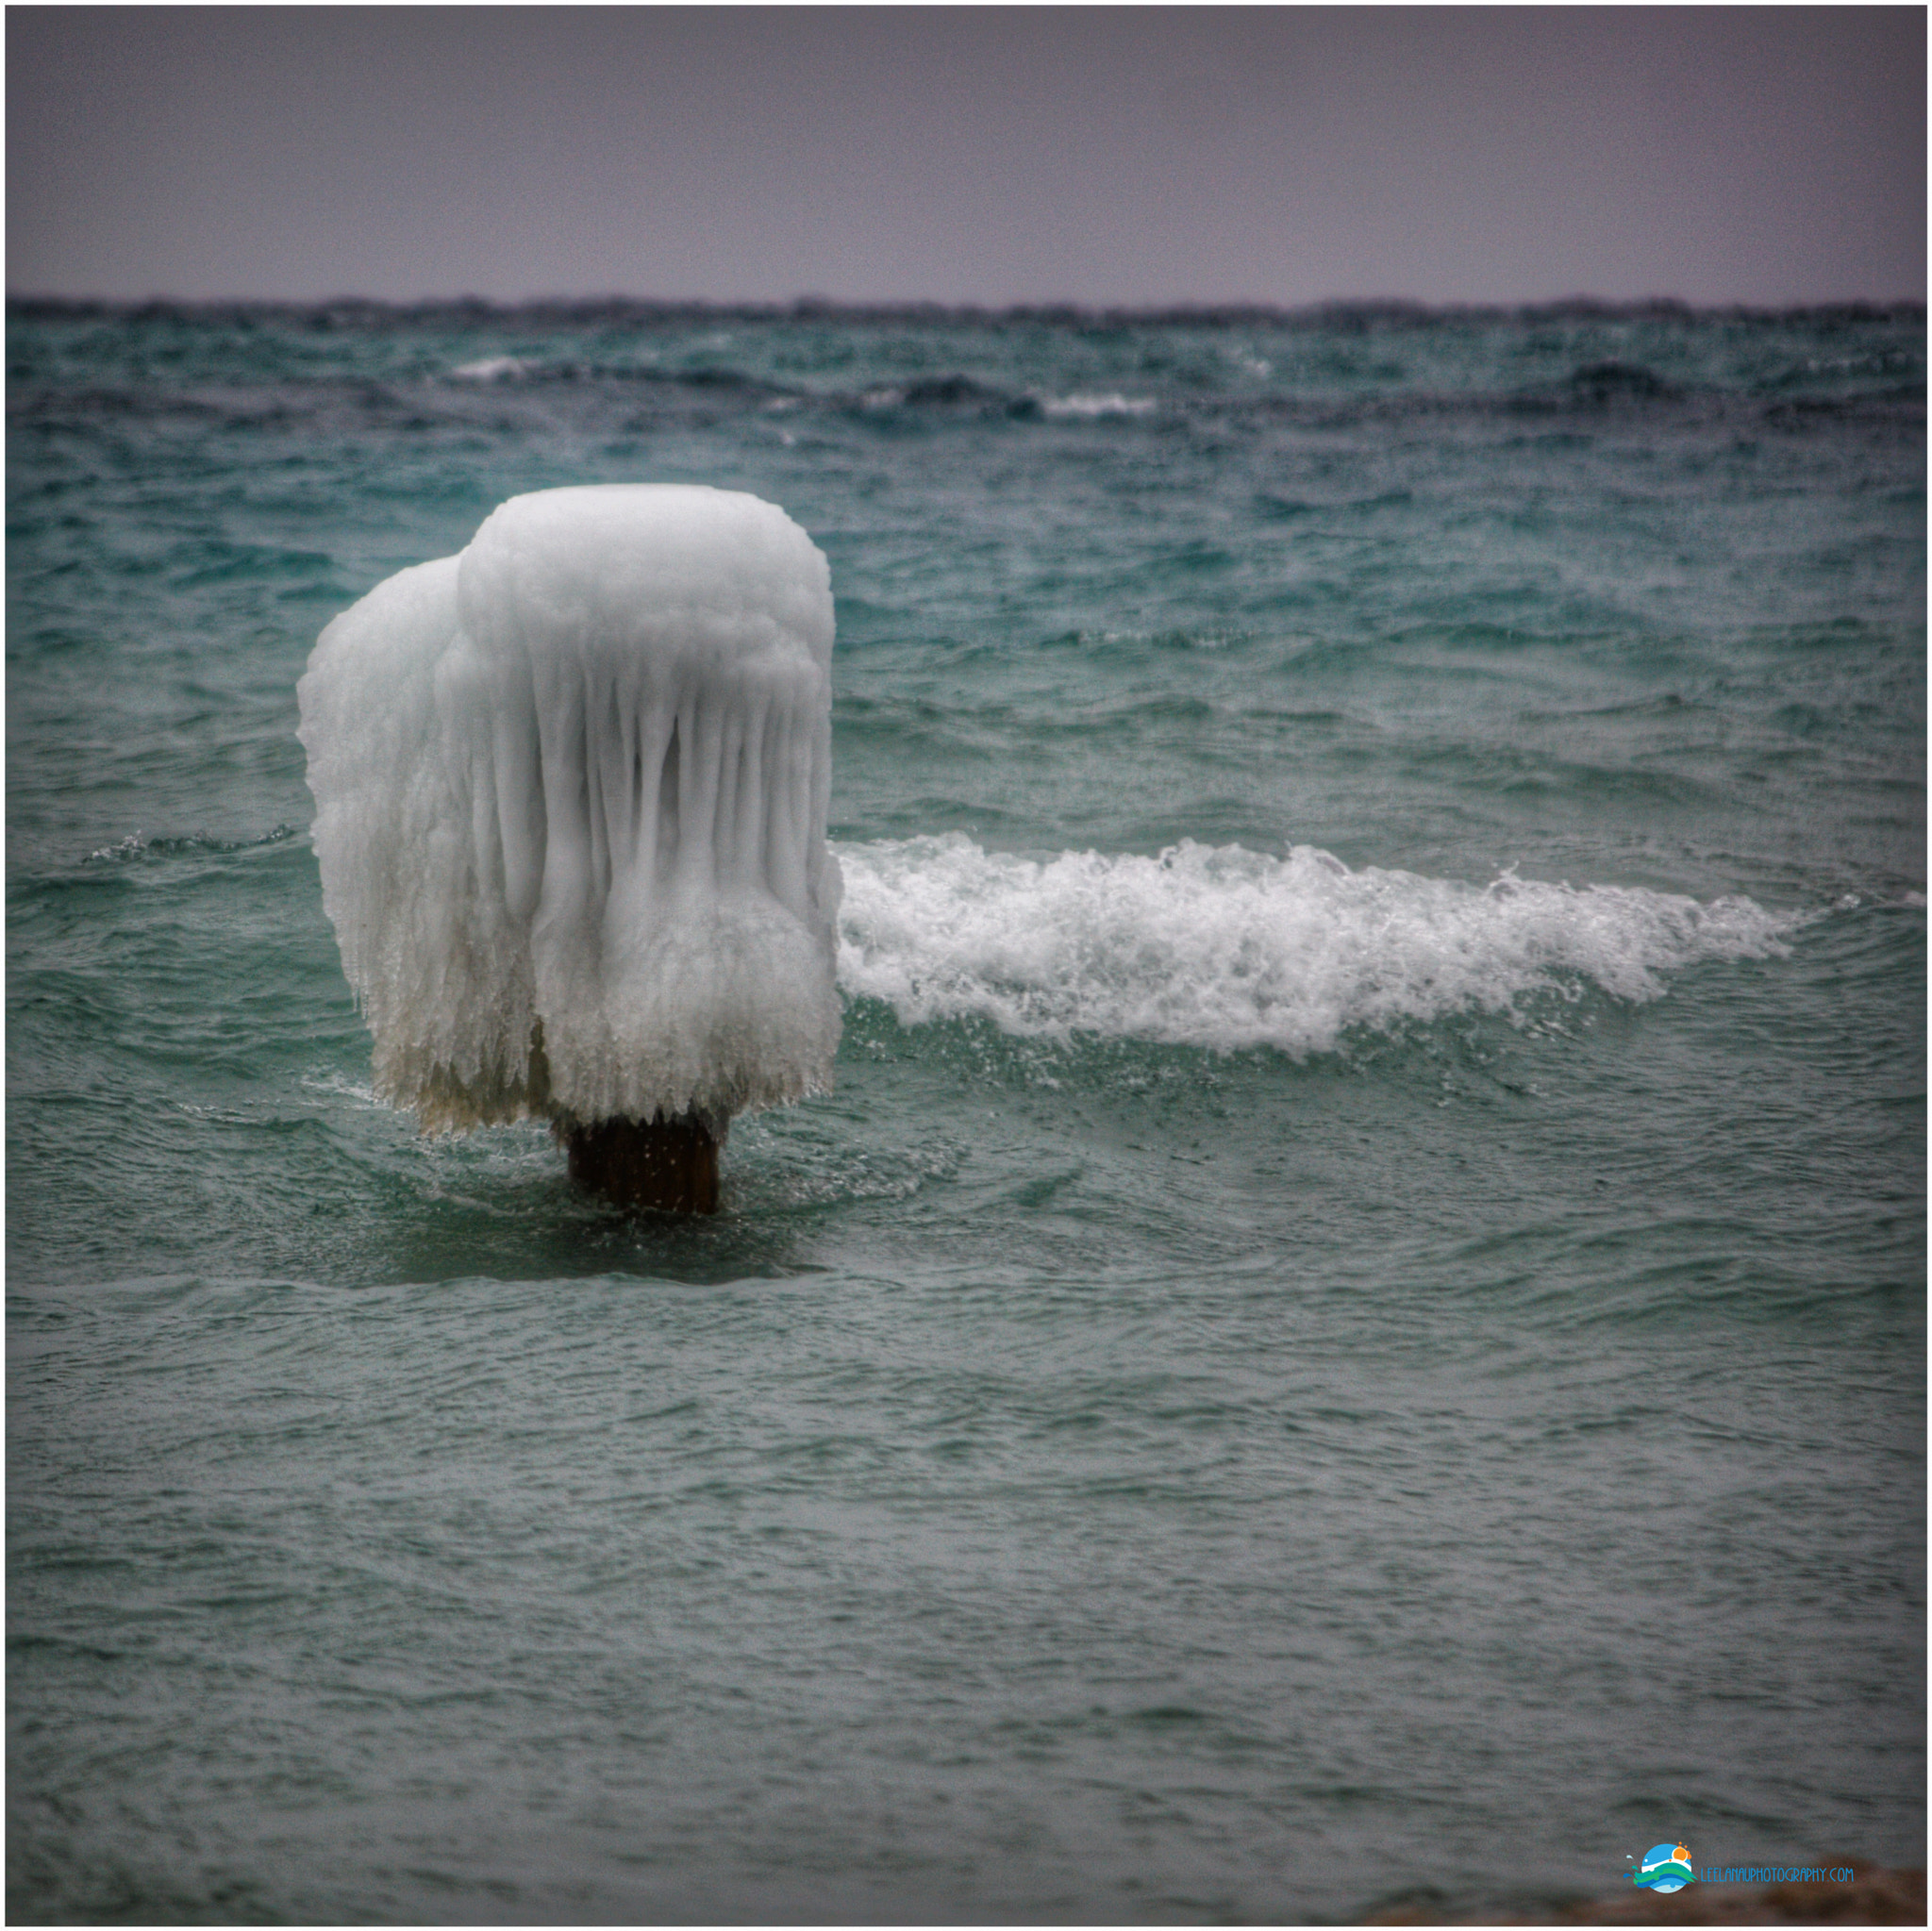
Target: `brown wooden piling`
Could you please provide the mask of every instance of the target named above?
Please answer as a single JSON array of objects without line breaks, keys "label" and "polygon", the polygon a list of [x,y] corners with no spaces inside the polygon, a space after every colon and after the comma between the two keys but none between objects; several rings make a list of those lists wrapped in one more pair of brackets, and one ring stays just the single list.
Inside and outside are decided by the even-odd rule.
[{"label": "brown wooden piling", "polygon": [[681,1115],[668,1121],[659,1117],[646,1123],[625,1118],[585,1124],[559,1122],[555,1130],[566,1148],[570,1176],[577,1183],[619,1206],[680,1213],[712,1213],[718,1209],[720,1140],[696,1115]]}]

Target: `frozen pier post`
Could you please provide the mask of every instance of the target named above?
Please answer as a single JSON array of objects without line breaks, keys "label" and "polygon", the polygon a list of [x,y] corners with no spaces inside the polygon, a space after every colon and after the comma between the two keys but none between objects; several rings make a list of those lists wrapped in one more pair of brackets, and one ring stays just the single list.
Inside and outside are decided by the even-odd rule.
[{"label": "frozen pier post", "polygon": [[841,1023],[833,974],[840,873],[826,847],[832,604],[825,558],[783,511],[748,494],[690,486],[609,485],[537,491],[499,507],[462,554],[408,569],[384,582],[324,630],[298,690],[325,907],[374,1037],[376,1090],[437,1131],[534,1116],[551,1121],[579,1180],[623,1204],[707,1212],[717,1206],[717,1154],[731,1116],[829,1088]]}]

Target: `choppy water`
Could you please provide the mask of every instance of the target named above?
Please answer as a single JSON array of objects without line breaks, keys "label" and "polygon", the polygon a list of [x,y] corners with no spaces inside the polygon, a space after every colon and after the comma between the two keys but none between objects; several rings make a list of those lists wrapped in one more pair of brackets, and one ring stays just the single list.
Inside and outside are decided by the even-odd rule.
[{"label": "choppy water", "polygon": [[[1923,313],[1095,318],[361,309],[12,313],[8,331],[8,1879],[14,1919],[1346,1918],[1403,1898],[1475,1910],[1608,1891],[1659,1838],[1708,1863],[1919,1862],[1924,1849],[1924,325]],[[430,1141],[371,1101],[367,1048],[320,905],[292,689],[322,624],[390,571],[460,547],[496,501],[532,487],[622,479],[718,482],[780,502],[829,554],[839,606],[832,821],[846,876],[837,1093],[733,1129],[724,1214],[709,1224],[631,1224],[573,1195],[540,1127]]]}]

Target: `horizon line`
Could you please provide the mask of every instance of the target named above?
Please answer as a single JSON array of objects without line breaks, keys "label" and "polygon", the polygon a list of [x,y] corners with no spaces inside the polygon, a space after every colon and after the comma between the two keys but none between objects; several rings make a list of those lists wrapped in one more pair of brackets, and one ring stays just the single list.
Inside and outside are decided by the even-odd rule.
[{"label": "horizon line", "polygon": [[1028,321],[1099,325],[1343,320],[1425,321],[1455,318],[1542,317],[1546,318],[1702,316],[1745,318],[1797,316],[1886,317],[1926,312],[1925,296],[1830,298],[1780,304],[1694,302],[1670,295],[1618,300],[1581,293],[1537,301],[1431,302],[1404,297],[1341,297],[1290,305],[1246,300],[1146,304],[1055,301],[989,304],[916,299],[845,299],[808,294],[787,298],[728,299],[639,296],[625,294],[536,296],[507,300],[467,294],[400,299],[346,294],[314,298],[267,296],[135,297],[9,292],[5,296],[8,314],[108,316],[341,313],[410,317],[497,315],[591,320],[624,315],[662,319],[683,315],[762,320],[826,318],[915,322]]}]

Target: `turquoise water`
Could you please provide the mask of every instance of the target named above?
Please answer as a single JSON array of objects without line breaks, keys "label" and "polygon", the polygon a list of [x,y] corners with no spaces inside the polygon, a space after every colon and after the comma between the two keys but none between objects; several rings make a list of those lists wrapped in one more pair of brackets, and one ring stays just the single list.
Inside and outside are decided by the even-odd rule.
[{"label": "turquoise water", "polygon": [[[1922,1861],[1924,1808],[1924,328],[1923,312],[1091,317],[363,308],[11,312],[8,340],[8,1887],[16,1921],[1270,1920],[1533,1907],[1628,1884],[1629,1855],[1663,1839],[1707,1865]],[[541,1125],[434,1140],[377,1105],[310,851],[293,687],[322,624],[392,570],[458,549],[508,494],[609,480],[711,481],[779,502],[828,554],[838,605],[831,830],[845,875],[838,1090],[732,1128],[723,1214],[704,1225],[626,1221],[575,1194]]]}]

